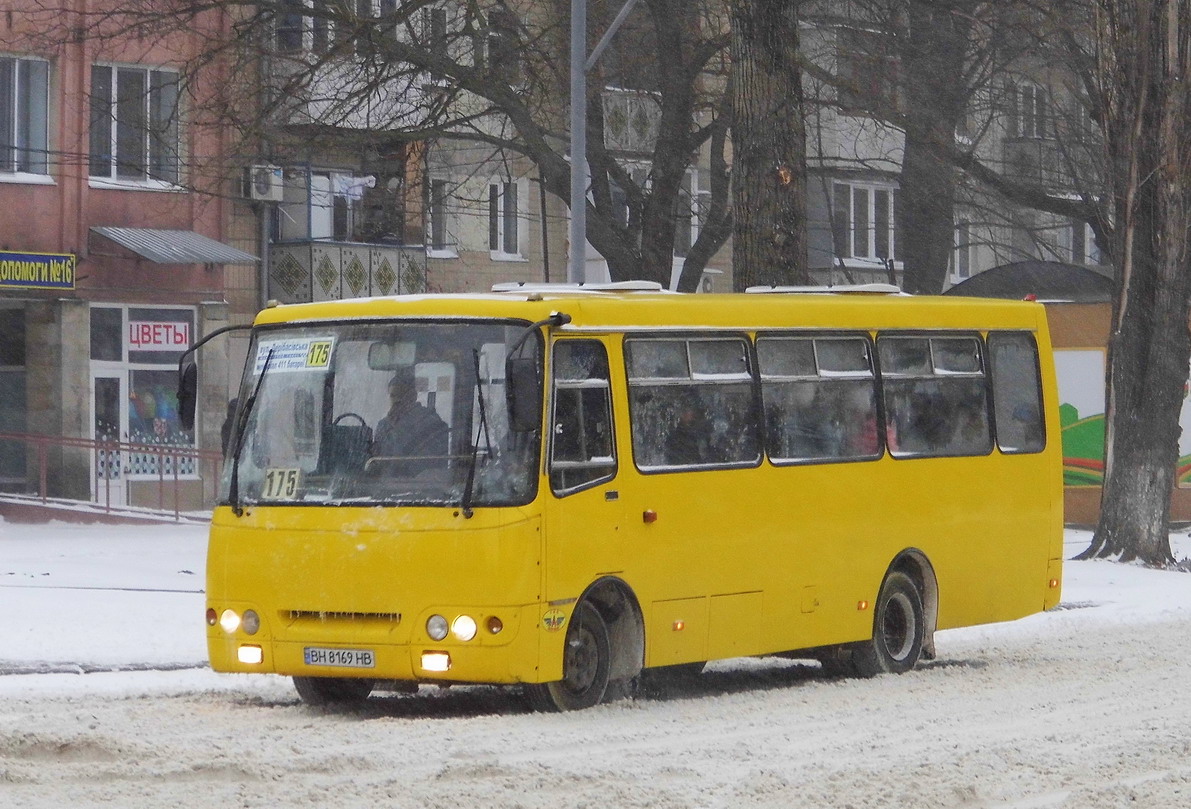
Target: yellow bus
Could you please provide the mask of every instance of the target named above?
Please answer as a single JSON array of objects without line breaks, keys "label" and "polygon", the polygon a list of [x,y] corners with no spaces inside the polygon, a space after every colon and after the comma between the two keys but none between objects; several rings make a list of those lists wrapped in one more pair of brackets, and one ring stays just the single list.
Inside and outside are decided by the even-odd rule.
[{"label": "yellow bus", "polygon": [[582,709],[625,691],[642,670],[744,656],[786,655],[863,676],[906,671],[933,654],[936,630],[1014,619],[1057,605],[1061,580],[1061,458],[1052,354],[1043,307],[1035,303],[918,297],[878,291],[820,293],[781,289],[729,295],[678,295],[642,283],[602,287],[498,286],[489,294],[407,296],[274,306],[257,316],[209,542],[206,591],[209,656],[214,670],[291,675],[301,699],[316,704],[359,701],[375,690],[411,690],[423,683],[519,684],[538,710]]}]

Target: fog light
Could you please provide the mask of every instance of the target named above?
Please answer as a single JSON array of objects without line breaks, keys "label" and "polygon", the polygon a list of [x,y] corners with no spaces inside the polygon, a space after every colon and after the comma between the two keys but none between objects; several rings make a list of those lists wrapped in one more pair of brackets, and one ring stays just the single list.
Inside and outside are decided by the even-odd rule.
[{"label": "fog light", "polygon": [[470,641],[476,636],[477,630],[477,625],[474,619],[466,615],[461,615],[456,618],[452,626],[452,631],[457,638],[462,641]]},{"label": "fog light", "polygon": [[486,627],[489,632],[494,635],[499,634],[503,629],[503,623],[499,617],[495,616],[490,616],[486,621]]},{"label": "fog light", "polygon": [[435,614],[427,620],[426,629],[428,636],[433,640],[440,641],[446,638],[449,630],[449,626],[447,620],[443,616]]},{"label": "fog light", "polygon": [[230,609],[225,609],[220,616],[219,623],[225,632],[230,634],[235,632],[240,626],[240,618],[236,612]]},{"label": "fog light", "polygon": [[218,622],[218,612],[213,608],[207,608],[205,615],[206,623],[213,628]]},{"label": "fog light", "polygon": [[445,652],[423,652],[421,659],[421,666],[424,671],[431,672],[447,672],[450,668],[451,663],[449,654]]},{"label": "fog light", "polygon": [[248,665],[257,665],[263,662],[263,654],[262,647],[254,645],[242,645],[238,647],[237,655],[240,663]]},{"label": "fog light", "polygon": [[258,614],[253,610],[249,609],[244,612],[242,623],[243,628],[247,635],[254,635],[260,630],[260,619]]}]

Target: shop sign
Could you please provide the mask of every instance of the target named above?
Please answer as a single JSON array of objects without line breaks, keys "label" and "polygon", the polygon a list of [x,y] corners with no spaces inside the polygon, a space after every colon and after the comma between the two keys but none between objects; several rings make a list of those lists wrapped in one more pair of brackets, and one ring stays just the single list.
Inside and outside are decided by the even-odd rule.
[{"label": "shop sign", "polygon": [[128,325],[128,346],[131,351],[178,351],[186,349],[190,344],[190,323],[175,321],[141,321],[129,320]]},{"label": "shop sign", "polygon": [[0,289],[9,288],[30,288],[35,289],[72,290],[75,286],[77,258],[75,254],[23,253],[0,252]]}]

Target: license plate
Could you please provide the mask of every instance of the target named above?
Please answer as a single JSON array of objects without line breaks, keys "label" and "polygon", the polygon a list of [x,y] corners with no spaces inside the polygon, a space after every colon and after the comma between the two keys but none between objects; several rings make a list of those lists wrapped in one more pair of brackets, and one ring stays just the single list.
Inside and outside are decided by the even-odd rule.
[{"label": "license plate", "polygon": [[373,650],[357,649],[343,649],[312,647],[304,647],[304,658],[306,665],[317,666],[325,666],[345,668],[375,668],[375,658]]}]

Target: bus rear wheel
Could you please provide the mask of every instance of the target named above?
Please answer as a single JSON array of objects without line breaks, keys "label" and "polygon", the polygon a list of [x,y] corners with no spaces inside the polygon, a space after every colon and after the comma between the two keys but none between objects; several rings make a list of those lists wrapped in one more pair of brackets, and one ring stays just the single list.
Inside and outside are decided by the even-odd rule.
[{"label": "bus rear wheel", "polygon": [[579,710],[591,707],[602,701],[608,688],[611,658],[608,628],[599,611],[588,602],[583,602],[575,610],[565,638],[562,681],[526,685],[526,694],[531,707],[538,711],[562,711]]},{"label": "bus rear wheel", "polygon": [[913,668],[921,655],[925,632],[924,612],[921,594],[912,579],[902,571],[891,571],[882,586],[874,608],[873,638],[857,645],[852,649],[852,663],[857,674],[863,677],[869,677],[884,673],[903,673]]},{"label": "bus rear wheel", "polygon": [[293,679],[294,685],[302,701],[313,706],[346,707],[363,703],[371,693],[374,685],[371,679],[319,677],[307,677],[295,676]]}]

